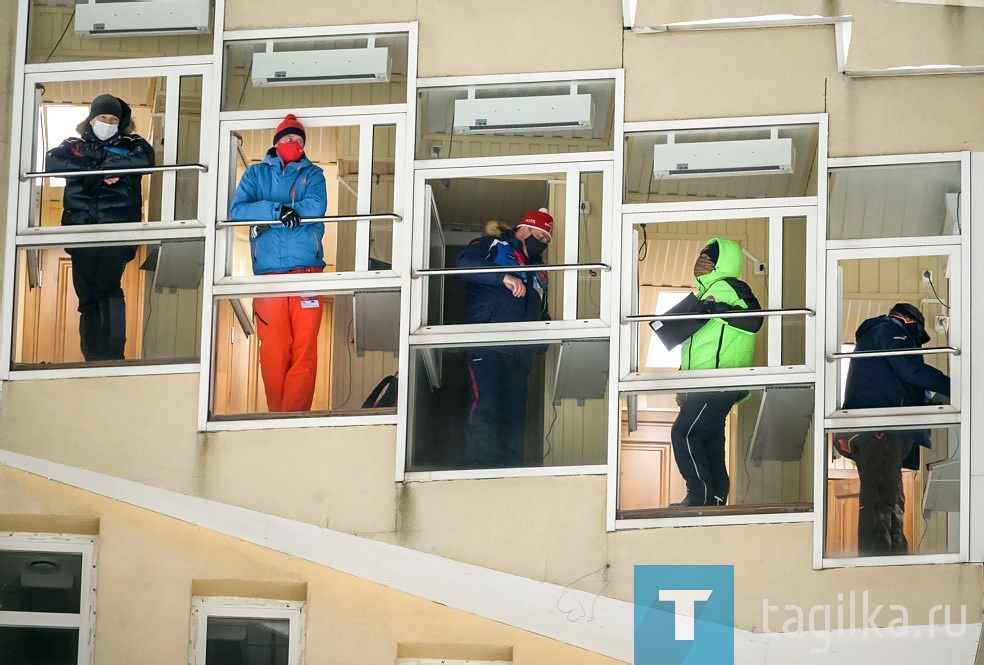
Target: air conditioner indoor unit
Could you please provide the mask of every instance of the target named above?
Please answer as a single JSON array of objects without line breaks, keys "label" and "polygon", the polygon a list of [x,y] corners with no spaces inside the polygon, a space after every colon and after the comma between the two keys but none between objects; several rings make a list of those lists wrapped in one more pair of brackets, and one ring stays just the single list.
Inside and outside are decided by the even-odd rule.
[{"label": "air conditioner indoor unit", "polygon": [[656,144],[654,150],[653,177],[657,179],[672,178],[716,177],[734,175],[793,173],[794,147],[790,138],[772,138],[772,139]]},{"label": "air conditioner indoor unit", "polygon": [[519,133],[548,130],[583,130],[592,128],[594,105],[590,94],[572,94],[568,95],[497,98],[475,98],[455,100],[453,132],[459,134]]},{"label": "air conditioner indoor unit", "polygon": [[369,82],[387,82],[391,73],[391,60],[388,47],[369,47],[354,49],[290,51],[270,51],[254,53],[252,64],[252,84],[256,87],[310,84],[335,84]]},{"label": "air conditioner indoor unit", "polygon": [[209,0],[152,0],[142,1],[76,4],[75,32],[82,36],[96,37],[105,36],[141,36],[209,33]]}]

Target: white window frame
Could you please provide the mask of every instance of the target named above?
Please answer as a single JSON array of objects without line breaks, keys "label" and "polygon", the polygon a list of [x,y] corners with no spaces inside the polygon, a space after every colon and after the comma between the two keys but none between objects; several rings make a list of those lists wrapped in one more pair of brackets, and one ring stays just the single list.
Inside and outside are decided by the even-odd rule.
[{"label": "white window frame", "polygon": [[0,611],[0,627],[17,627],[79,629],[77,665],[92,665],[94,648],[96,601],[96,549],[97,537],[90,536],[59,534],[14,532],[1,532],[0,537],[0,551],[43,552],[78,554],[82,556],[80,588],[80,610],[79,614]]},{"label": "white window frame", "polygon": [[[614,221],[620,218],[621,195],[613,190],[622,178],[624,103],[624,69],[426,78],[417,80],[418,89],[529,83],[552,83],[613,79],[613,151],[471,158],[453,158],[413,161],[414,172],[413,243],[408,272],[404,277],[409,281],[410,303],[401,320],[400,373],[408,377],[412,346],[477,344],[499,342],[506,333],[512,341],[554,341],[568,339],[608,338],[612,358],[616,357],[610,314],[617,299],[617,280],[620,257],[613,249],[620,245],[620,226]],[[421,230],[428,198],[423,195],[425,183],[429,179],[553,173],[566,172],[565,205],[569,219],[578,219],[579,188],[572,186],[582,173],[603,173],[603,227],[601,261],[610,267],[601,273],[599,319],[573,319],[564,321],[443,326],[422,326],[425,277],[413,277],[412,272],[425,266],[428,229]],[[607,465],[589,465],[511,469],[470,469],[422,472],[406,472],[406,459],[410,417],[407,390],[401,390],[399,401],[395,482],[425,482],[438,480],[607,474]],[[575,303],[577,274],[564,270],[565,315]],[[577,256],[577,228],[566,239],[565,253]],[[417,135],[416,123],[408,124],[408,134]]]},{"label": "white window frame", "polygon": [[288,665],[303,665],[306,615],[306,603],[302,601],[283,601],[267,599],[231,597],[194,597],[192,601],[191,624],[192,633],[188,665],[205,665],[207,641],[207,624],[209,618],[227,618],[289,620],[288,650]]},{"label": "white window frame", "polygon": [[[224,217],[229,205],[228,176],[231,167],[229,151],[220,148],[229,144],[232,130],[276,127],[286,112],[293,112],[307,127],[360,126],[359,160],[372,160],[373,125],[396,125],[397,136],[394,185],[394,212],[404,219],[394,223],[393,270],[371,272],[357,269],[365,266],[360,258],[355,272],[281,276],[224,276],[225,248],[225,231],[211,227],[207,239],[203,303],[198,422],[198,431],[232,431],[368,425],[397,425],[398,415],[373,415],[275,418],[209,421],[212,372],[213,320],[217,296],[249,296],[309,293],[326,295],[371,289],[388,290],[399,289],[401,293],[401,331],[399,373],[405,376],[408,366],[404,353],[404,331],[409,309],[410,272],[403,267],[410,265],[409,243],[402,239],[412,233],[407,211],[413,210],[413,188],[407,185],[407,175],[412,171],[413,133],[416,118],[418,25],[413,22],[322,27],[225,31],[216,37],[215,80],[222,80],[226,44],[238,41],[406,33],[408,41],[406,102],[394,104],[239,111],[221,111],[221,98],[213,96],[213,113],[220,131],[216,133],[219,166],[216,170],[214,220]],[[358,214],[369,214],[372,172],[361,168],[358,195]],[[357,246],[369,246],[369,221],[358,221]],[[406,388],[399,385],[397,410],[398,414],[406,411]]]},{"label": "white window frame", "polygon": [[[615,202],[620,251],[615,259],[621,267],[613,298],[611,320],[619,322],[612,341],[613,353],[610,376],[618,376],[617,390],[610,390],[608,468],[606,500],[606,531],[685,526],[815,521],[816,507],[812,513],[757,515],[733,515],[625,520],[617,519],[620,433],[620,401],[623,393],[632,392],[697,389],[709,387],[752,387],[761,383],[760,377],[768,377],[768,384],[813,383],[816,396],[822,391],[809,350],[818,348],[819,323],[823,318],[824,286],[818,262],[826,229],[828,141],[828,115],[820,113],[624,123],[623,147],[630,134],[724,128],[764,128],[795,125],[817,125],[817,196],[664,203],[627,204],[620,193]],[[805,366],[725,370],[702,372],[647,373],[630,376],[628,372],[633,336],[630,324],[620,322],[623,316],[632,313],[631,290],[633,286],[632,243],[631,229],[633,224],[655,221],[707,220],[764,217],[778,214],[780,224],[770,224],[774,232],[781,229],[781,218],[805,216],[808,224],[807,245],[807,306],[815,311],[813,325],[807,324],[807,354]],[[770,239],[770,253],[782,252],[773,235]],[[816,414],[821,412],[814,407],[814,430],[820,429]],[[618,163],[620,183],[624,164]],[[770,280],[770,297],[776,289]],[[781,298],[781,289],[774,296]]]},{"label": "white window frame", "polygon": [[[213,68],[209,63],[212,55],[128,60],[122,63],[114,61],[22,66],[26,51],[26,35],[19,33],[18,59],[15,65],[15,96],[11,147],[19,147],[19,153],[12,152],[8,189],[7,224],[5,255],[10,257],[3,269],[3,306],[0,315],[0,330],[12,332],[15,309],[16,256],[19,250],[52,248],[78,244],[143,243],[150,241],[205,238],[206,258],[210,247],[205,222],[214,206],[214,168],[209,168],[209,157],[215,153],[214,135],[209,132]],[[150,223],[102,225],[96,228],[26,227],[32,202],[33,180],[21,180],[21,173],[43,168],[35,164],[38,116],[37,96],[27,93],[43,83],[157,77],[166,76],[167,108],[178,108],[181,77],[200,76],[202,80],[202,131],[198,161],[208,169],[199,175],[197,220],[174,220],[175,171],[165,173],[162,185],[162,220]],[[191,373],[200,371],[200,363],[169,363],[142,365],[14,370],[10,366],[13,349],[13,335],[0,333],[0,380]],[[165,164],[174,164],[178,142],[171,141],[165,145]],[[178,114],[174,113],[165,119],[167,136],[177,135]],[[27,5],[21,2],[22,19],[26,21]],[[219,15],[219,0],[215,10]]]},{"label": "white window frame", "polygon": [[[830,313],[825,320],[824,343],[817,346],[817,366],[824,368],[817,380],[825,389],[817,391],[817,413],[824,413],[823,426],[815,428],[815,513],[817,517],[814,530],[813,567],[819,569],[864,566],[886,566],[966,562],[970,560],[971,522],[971,469],[974,462],[971,411],[974,395],[971,384],[972,351],[971,346],[971,302],[972,272],[970,260],[973,235],[971,220],[971,156],[969,152],[951,152],[838,158],[829,160],[828,168],[867,167],[956,162],[961,164],[960,235],[950,236],[826,240],[828,221],[824,215],[819,234],[825,243],[824,270],[825,309]],[[953,395],[949,406],[872,409],[846,412],[835,409],[838,384],[837,361],[828,361],[825,355],[839,351],[840,337],[838,310],[840,295],[837,270],[838,261],[845,259],[886,258],[949,255],[957,265],[951,279],[948,301],[951,306],[950,345],[960,350],[959,355],[951,355],[950,374]],[[937,426],[958,424],[960,435],[960,550],[954,553],[832,558],[824,556],[827,523],[826,502],[827,430],[872,427]],[[820,174],[829,179],[829,170]]]}]

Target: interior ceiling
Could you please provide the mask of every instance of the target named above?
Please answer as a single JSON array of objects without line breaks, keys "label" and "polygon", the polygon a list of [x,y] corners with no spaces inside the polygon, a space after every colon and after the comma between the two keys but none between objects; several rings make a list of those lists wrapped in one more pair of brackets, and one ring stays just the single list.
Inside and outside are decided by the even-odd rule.
[{"label": "interior ceiling", "polygon": [[[0,590],[7,589],[18,589],[20,585],[20,574],[31,572],[30,563],[40,561],[53,562],[57,567],[53,572],[69,571],[79,576],[81,571],[81,555],[69,553],[2,551],[0,555]],[[40,572],[40,568],[34,572]]]},{"label": "interior ceiling", "polygon": [[480,234],[486,222],[491,219],[498,219],[513,224],[517,223],[526,211],[548,205],[549,187],[547,179],[553,177],[545,175],[540,179],[463,178],[451,180],[429,181],[443,229],[467,231]]},{"label": "interior ceiling", "polygon": [[[817,159],[818,128],[813,125],[779,127],[779,137],[792,138],[794,149],[793,173],[787,174],[735,175],[725,177],[654,179],[652,175],[654,144],[666,142],[667,132],[630,136],[626,146],[625,186],[627,192],[660,201],[674,198],[729,199],[807,196],[815,193],[815,167]],[[769,138],[771,128],[727,128],[689,132],[675,131],[675,142],[737,141]]]},{"label": "interior ceiling", "polygon": [[[612,81],[577,82],[577,94],[591,94],[594,105],[594,121],[591,130],[569,131],[543,131],[523,133],[509,133],[508,136],[527,137],[542,137],[585,140],[592,139],[607,142],[611,141],[614,86]],[[424,89],[421,94],[425,100],[426,117],[422,120],[425,124],[424,134],[450,134],[453,127],[455,100],[468,98],[468,88],[450,88]],[[476,86],[476,98],[521,97],[531,95],[543,96],[571,94],[571,82],[517,85],[509,86]]]}]

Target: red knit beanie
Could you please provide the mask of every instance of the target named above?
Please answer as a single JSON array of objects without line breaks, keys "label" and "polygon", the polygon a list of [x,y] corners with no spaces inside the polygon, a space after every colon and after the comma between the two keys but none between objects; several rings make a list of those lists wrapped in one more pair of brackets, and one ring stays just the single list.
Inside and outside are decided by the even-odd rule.
[{"label": "red knit beanie", "polygon": [[523,219],[518,225],[518,227],[526,227],[539,229],[545,232],[552,238],[552,232],[554,220],[545,207],[538,210],[533,210],[526,212]]},{"label": "red knit beanie", "polygon": [[284,119],[277,127],[273,140],[273,144],[276,145],[282,137],[290,134],[299,135],[306,143],[306,133],[304,127],[294,114],[287,114]]}]

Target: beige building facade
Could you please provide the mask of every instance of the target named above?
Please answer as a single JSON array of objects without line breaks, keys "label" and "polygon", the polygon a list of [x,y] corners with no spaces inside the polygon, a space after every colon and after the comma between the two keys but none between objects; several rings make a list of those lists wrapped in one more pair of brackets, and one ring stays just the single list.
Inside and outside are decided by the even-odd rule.
[{"label": "beige building facade", "polygon": [[[656,662],[633,652],[635,567],[666,565],[734,566],[735,663],[862,663],[878,653],[899,662],[978,663],[984,598],[984,457],[975,440],[984,402],[975,333],[984,319],[978,300],[984,217],[984,3],[900,0],[769,2],[737,0],[336,1],[172,0],[109,4],[53,0],[10,0],[0,39],[0,162],[9,166],[3,205],[0,383],[0,662],[106,664],[135,662],[364,664]],[[261,162],[285,113],[295,113],[307,129],[306,153],[327,175],[323,273],[254,276],[248,226],[230,219],[230,199],[246,168]],[[143,217],[124,224],[61,225],[64,180],[46,174],[44,154],[74,132],[96,94],[126,99],[161,168],[142,176]],[[736,240],[746,253],[740,275],[766,309],[751,367],[685,371],[648,326],[693,288],[692,261],[709,238]],[[540,206],[554,215],[547,321],[467,324],[456,257],[492,218],[514,222]],[[860,323],[902,301],[915,303],[927,317],[924,361],[951,377],[951,395],[920,407],[844,409],[843,386]],[[915,431],[930,434],[916,469],[904,471],[906,553],[871,557],[858,550],[859,472],[832,445],[846,433]],[[324,305],[312,411],[270,414],[259,364],[254,299],[321,296]],[[523,432],[519,463],[467,464],[469,353],[523,354],[531,348],[526,419],[499,414]],[[670,445],[678,394],[740,392],[724,424],[727,506],[674,508],[686,492]],[[71,249],[134,246],[121,282],[127,309],[124,360],[83,359]],[[393,376],[399,391],[391,404],[366,399],[381,379]],[[50,609],[41,590],[65,592],[69,606]]]}]

